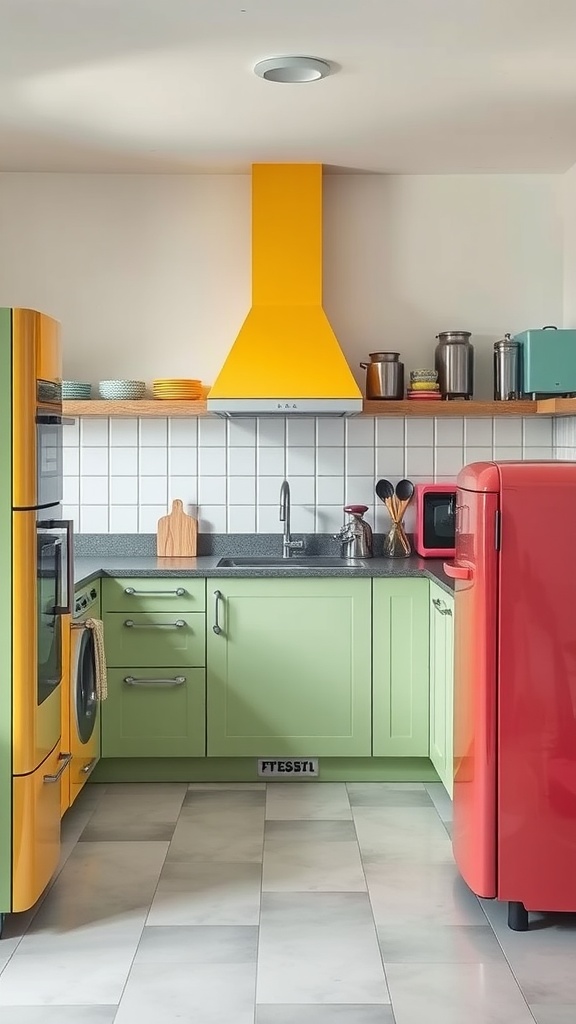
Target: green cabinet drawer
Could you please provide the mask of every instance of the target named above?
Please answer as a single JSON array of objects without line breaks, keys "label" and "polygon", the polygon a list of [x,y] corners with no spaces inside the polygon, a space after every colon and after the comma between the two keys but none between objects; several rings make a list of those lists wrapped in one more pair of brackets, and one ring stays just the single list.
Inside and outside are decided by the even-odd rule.
[{"label": "green cabinet drawer", "polygon": [[107,661],[110,666],[145,666],[151,668],[162,666],[205,666],[205,643],[206,615],[186,612],[154,612],[146,613],[136,612],[126,613],[106,612],[103,617]]},{"label": "green cabinet drawer", "polygon": [[152,611],[188,611],[201,612],[205,610],[205,598],[206,580],[202,578],[169,578],[148,577],[146,578],[107,578],[103,580],[103,610],[112,612],[131,611],[145,612]]},{"label": "green cabinet drawer", "polygon": [[424,579],[374,579],[373,585],[373,756],[404,756],[425,757],[429,756],[429,581]]},{"label": "green cabinet drawer", "polygon": [[201,668],[185,668],[179,671],[165,666],[157,669],[110,669],[108,673],[108,699],[102,703],[102,757],[196,757],[205,755],[205,670]]}]

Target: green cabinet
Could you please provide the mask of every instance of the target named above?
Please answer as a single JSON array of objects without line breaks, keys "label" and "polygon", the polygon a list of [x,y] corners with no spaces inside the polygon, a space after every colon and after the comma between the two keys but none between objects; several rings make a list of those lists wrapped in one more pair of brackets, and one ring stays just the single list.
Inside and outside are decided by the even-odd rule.
[{"label": "green cabinet", "polygon": [[385,579],[373,579],[373,756],[395,756],[428,757],[429,751],[429,581],[421,578]]},{"label": "green cabinet", "polygon": [[450,796],[453,788],[453,676],[454,639],[453,612],[454,602],[452,597],[436,585],[431,582],[430,590],[430,758],[439,776]]},{"label": "green cabinet", "polygon": [[207,580],[207,683],[208,755],[217,756],[369,756],[371,752],[371,581],[367,579],[320,578],[292,579],[226,579]]},{"label": "green cabinet", "polygon": [[108,698],[103,704],[103,757],[173,757],[202,756],[205,752],[205,668],[154,668],[108,668]]},{"label": "green cabinet", "polygon": [[108,699],[102,704],[102,757],[196,757],[205,755],[205,689],[205,648],[206,642],[205,579],[180,580],[151,578],[147,579],[106,579],[103,588],[103,616],[106,654],[108,666]]}]

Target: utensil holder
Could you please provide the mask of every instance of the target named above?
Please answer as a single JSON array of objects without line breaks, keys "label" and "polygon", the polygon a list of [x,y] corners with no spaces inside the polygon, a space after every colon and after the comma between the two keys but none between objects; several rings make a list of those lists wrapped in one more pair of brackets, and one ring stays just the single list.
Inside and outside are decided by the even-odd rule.
[{"label": "utensil holder", "polygon": [[409,556],[411,552],[411,547],[404,528],[403,520],[392,523],[391,527],[384,541],[383,556],[387,558],[404,558]]}]

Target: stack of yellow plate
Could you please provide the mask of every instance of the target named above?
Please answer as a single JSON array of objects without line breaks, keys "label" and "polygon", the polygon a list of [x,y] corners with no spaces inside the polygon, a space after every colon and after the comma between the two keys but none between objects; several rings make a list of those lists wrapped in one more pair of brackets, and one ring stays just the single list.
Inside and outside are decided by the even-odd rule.
[{"label": "stack of yellow plate", "polygon": [[202,396],[202,383],[200,380],[176,379],[159,379],[152,382],[152,391],[155,399],[166,400],[199,400]]}]

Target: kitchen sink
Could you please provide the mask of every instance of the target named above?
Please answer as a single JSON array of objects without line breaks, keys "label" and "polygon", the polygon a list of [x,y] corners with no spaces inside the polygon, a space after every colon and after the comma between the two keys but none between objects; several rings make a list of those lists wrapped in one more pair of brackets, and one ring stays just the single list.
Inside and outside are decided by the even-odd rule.
[{"label": "kitchen sink", "polygon": [[217,568],[271,568],[294,569],[327,568],[365,568],[365,561],[361,559],[349,559],[336,556],[293,556],[289,558],[275,557],[261,557],[248,556],[244,557],[229,557],[221,558],[217,564]]}]

